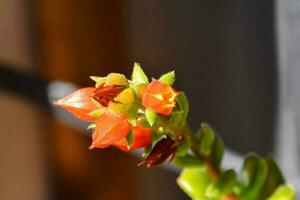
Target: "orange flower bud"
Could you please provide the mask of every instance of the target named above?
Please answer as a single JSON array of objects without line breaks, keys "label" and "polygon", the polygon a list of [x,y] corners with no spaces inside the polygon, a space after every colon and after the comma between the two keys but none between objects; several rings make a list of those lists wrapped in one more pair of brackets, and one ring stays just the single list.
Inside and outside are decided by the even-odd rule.
[{"label": "orange flower bud", "polygon": [[164,115],[169,115],[172,111],[175,106],[176,102],[176,97],[179,93],[169,85],[163,83],[157,80],[153,79],[152,81],[147,87],[144,92],[142,99],[142,105],[147,108],[149,108],[155,112]]},{"label": "orange flower bud", "polygon": [[139,148],[142,148],[147,146],[151,144],[152,142],[152,129],[143,127],[142,125],[138,123],[135,127],[132,128],[133,134],[133,142],[131,146],[129,148],[126,138],[123,139],[119,141],[115,144],[114,145],[124,151],[133,151]]},{"label": "orange flower bud", "polygon": [[94,117],[88,115],[88,113],[98,108],[97,102],[94,101],[93,98],[96,88],[92,87],[86,87],[88,88],[83,88],[78,90],[67,96],[57,101],[54,101],[53,103],[63,108],[71,113],[78,118],[84,121],[92,122],[96,120],[95,119]]},{"label": "orange flower bud", "polygon": [[93,133],[92,138],[93,140],[90,149],[97,148],[104,148],[109,147],[109,146],[114,144],[122,139],[124,139],[129,132],[131,128],[126,116],[122,114],[123,115],[118,115],[114,113],[107,111],[97,118],[96,123],[96,127]]}]

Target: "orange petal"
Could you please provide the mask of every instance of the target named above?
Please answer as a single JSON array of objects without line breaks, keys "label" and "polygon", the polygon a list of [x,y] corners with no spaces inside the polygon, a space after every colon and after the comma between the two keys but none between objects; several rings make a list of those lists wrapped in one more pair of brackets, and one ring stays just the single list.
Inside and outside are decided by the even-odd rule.
[{"label": "orange petal", "polygon": [[94,131],[92,136],[93,140],[92,144],[90,147],[90,149],[97,147],[98,148],[105,148],[113,144],[114,144],[122,139],[124,139],[129,132],[131,128],[126,116],[124,115],[118,115],[114,113],[110,112],[107,111],[99,117],[96,121],[96,127]]},{"label": "orange petal", "polygon": [[163,83],[157,80],[153,79],[152,81],[147,87],[143,95],[142,101],[142,105],[147,108],[151,108],[154,112],[159,113],[163,115],[169,115],[172,111],[175,106],[176,97],[179,93],[169,85]]},{"label": "orange petal", "polygon": [[93,100],[93,96],[95,91],[95,87],[86,87],[88,88],[83,88],[78,90],[67,96],[57,101],[54,101],[53,104],[57,105],[68,111],[78,118],[84,121],[92,122],[95,121],[95,118],[88,115],[88,113],[98,108],[98,107],[97,103]]},{"label": "orange petal", "polygon": [[129,148],[128,145],[126,138],[121,139],[121,140],[114,144],[117,147],[124,151],[133,151],[137,149],[145,147],[151,144],[152,142],[152,129],[150,128],[145,128],[141,125],[138,123],[136,127],[133,127],[132,132],[133,130],[133,143]]}]

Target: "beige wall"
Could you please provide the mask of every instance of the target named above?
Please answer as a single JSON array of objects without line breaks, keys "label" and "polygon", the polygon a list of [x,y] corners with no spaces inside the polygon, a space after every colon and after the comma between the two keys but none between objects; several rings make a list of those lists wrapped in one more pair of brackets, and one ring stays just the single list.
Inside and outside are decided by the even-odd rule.
[{"label": "beige wall", "polygon": [[[44,199],[45,189],[45,167],[43,167],[43,157],[41,148],[42,146],[41,138],[40,114],[37,108],[29,102],[7,93],[0,91],[0,109],[1,113],[0,118],[0,193],[0,199],[11,200],[15,200],[19,199],[26,200],[39,200]],[[4,62],[12,64],[16,68],[20,70],[33,72],[35,70],[31,44],[30,29],[28,21],[28,15],[26,6],[28,2],[21,0],[0,0],[0,62]]]}]

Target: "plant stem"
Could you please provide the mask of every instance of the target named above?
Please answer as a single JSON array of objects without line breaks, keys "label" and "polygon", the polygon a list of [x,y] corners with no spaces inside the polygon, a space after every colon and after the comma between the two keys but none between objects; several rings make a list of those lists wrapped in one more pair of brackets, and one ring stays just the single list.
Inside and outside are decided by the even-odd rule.
[{"label": "plant stem", "polygon": [[[214,181],[216,181],[219,177],[221,173],[221,172],[220,168],[215,165],[214,164],[208,156],[204,155],[200,152],[199,146],[199,142],[195,135],[188,126],[186,123],[182,129],[184,135],[188,135],[191,139],[191,150],[197,158],[204,162],[207,168],[207,171],[210,178]],[[234,193],[223,196],[221,200],[238,200],[238,198]]]},{"label": "plant stem", "polygon": [[188,126],[189,125],[185,125],[184,129],[183,127],[184,133],[184,134],[189,136],[191,139],[191,149],[194,154],[196,157],[204,162],[207,168],[208,172],[209,175],[212,180],[217,180],[220,174],[220,169],[216,166],[214,164],[209,157],[201,153],[199,147],[199,143],[195,135]]}]

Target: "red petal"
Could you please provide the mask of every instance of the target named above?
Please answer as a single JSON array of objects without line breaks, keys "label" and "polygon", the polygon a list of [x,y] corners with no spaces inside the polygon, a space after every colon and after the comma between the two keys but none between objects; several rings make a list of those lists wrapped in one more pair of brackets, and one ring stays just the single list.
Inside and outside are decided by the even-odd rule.
[{"label": "red petal", "polygon": [[92,136],[93,140],[92,144],[90,147],[90,149],[97,147],[98,148],[105,148],[113,144],[114,144],[122,139],[124,139],[129,132],[131,128],[126,116],[124,115],[118,115],[114,113],[110,112],[106,112],[100,116],[96,121],[96,127],[94,131]]},{"label": "red petal", "polygon": [[151,144],[152,142],[152,129],[150,128],[144,128],[142,125],[138,124],[137,125],[137,126],[132,128],[133,134],[133,143],[129,148],[127,143],[126,138],[124,138],[116,143],[114,145],[124,151],[133,151],[137,149],[145,147]]},{"label": "red petal", "polygon": [[54,104],[59,106],[63,108],[71,113],[78,118],[84,121],[92,122],[96,119],[86,114],[94,110],[98,107],[96,102],[92,99],[93,95],[94,95],[95,89],[94,87],[86,87],[88,88],[83,88],[78,90],[71,94],[57,101],[53,102]]}]

